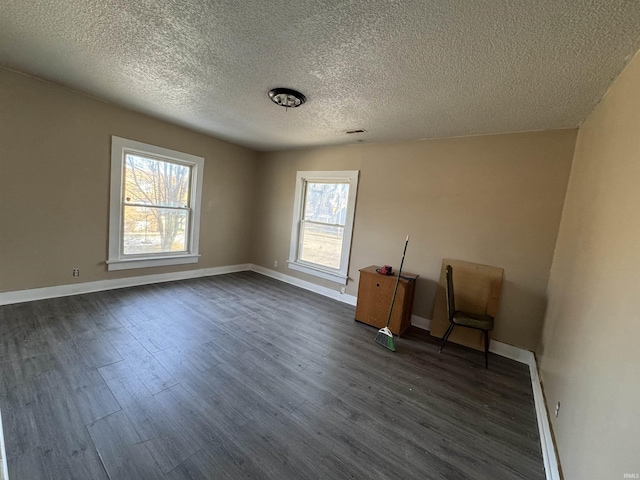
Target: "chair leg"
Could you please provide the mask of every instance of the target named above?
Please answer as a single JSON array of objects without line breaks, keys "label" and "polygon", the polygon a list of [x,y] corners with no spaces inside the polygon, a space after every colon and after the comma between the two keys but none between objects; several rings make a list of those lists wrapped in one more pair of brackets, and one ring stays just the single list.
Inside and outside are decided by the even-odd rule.
[{"label": "chair leg", "polygon": [[443,342],[439,350],[439,352],[440,354],[447,341],[455,325],[454,323],[451,323],[444,337],[443,338]]},{"label": "chair leg", "polygon": [[488,355],[489,341],[488,332],[487,330],[483,330],[484,337],[485,351],[485,368],[488,369]]}]

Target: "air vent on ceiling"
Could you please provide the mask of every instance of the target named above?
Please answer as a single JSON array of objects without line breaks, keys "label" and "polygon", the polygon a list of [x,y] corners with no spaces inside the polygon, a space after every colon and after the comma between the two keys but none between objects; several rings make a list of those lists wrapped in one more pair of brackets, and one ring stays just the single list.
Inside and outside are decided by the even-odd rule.
[{"label": "air vent on ceiling", "polygon": [[367,132],[363,129],[358,129],[354,130],[350,130],[346,131],[346,134],[356,134],[363,133]]}]

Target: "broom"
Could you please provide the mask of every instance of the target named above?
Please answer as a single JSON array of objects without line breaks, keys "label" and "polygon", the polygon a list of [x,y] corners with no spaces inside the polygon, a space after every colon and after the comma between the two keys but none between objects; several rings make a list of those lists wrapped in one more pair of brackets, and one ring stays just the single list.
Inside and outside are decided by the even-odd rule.
[{"label": "broom", "polygon": [[393,333],[388,329],[390,322],[393,308],[397,292],[400,277],[402,272],[402,268],[404,260],[409,239],[409,235],[407,235],[404,247],[403,255],[397,277],[390,308],[386,325],[385,327],[379,330],[375,338],[375,342],[392,351],[396,351],[393,339]]}]

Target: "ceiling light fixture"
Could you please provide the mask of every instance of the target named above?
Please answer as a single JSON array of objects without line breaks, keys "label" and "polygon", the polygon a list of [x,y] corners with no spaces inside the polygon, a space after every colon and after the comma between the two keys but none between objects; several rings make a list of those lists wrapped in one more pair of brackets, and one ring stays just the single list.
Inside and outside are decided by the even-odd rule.
[{"label": "ceiling light fixture", "polygon": [[268,94],[269,98],[276,104],[282,106],[286,108],[294,108],[299,106],[306,102],[306,97],[299,92],[291,89],[285,88],[276,88],[269,91]]}]

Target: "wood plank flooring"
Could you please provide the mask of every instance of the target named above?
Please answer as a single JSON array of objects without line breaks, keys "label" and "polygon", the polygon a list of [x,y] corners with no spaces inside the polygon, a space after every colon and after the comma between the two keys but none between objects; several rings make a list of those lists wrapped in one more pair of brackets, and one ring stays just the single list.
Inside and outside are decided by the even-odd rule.
[{"label": "wood plank flooring", "polygon": [[436,344],[426,333],[414,328],[396,342],[396,354],[374,343],[376,329],[353,321],[355,308],[251,272],[96,293],[0,307],[0,397],[10,478],[14,480],[199,479],[251,478],[258,479],[544,479],[544,474],[528,367],[492,354],[486,371],[482,353],[451,344],[439,355]]}]

